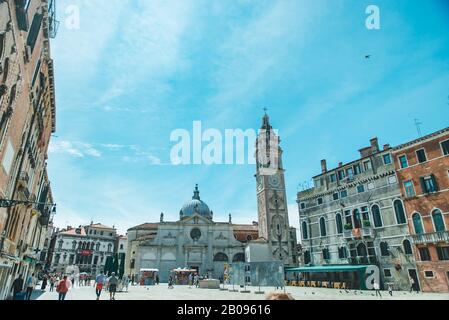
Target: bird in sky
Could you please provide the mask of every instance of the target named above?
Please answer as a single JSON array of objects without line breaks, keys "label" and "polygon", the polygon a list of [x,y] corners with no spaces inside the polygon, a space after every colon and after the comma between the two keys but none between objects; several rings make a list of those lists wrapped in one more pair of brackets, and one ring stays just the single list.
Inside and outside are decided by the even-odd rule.
[{"label": "bird in sky", "polygon": [[371,56],[372,55],[365,55],[365,59],[369,59]]}]

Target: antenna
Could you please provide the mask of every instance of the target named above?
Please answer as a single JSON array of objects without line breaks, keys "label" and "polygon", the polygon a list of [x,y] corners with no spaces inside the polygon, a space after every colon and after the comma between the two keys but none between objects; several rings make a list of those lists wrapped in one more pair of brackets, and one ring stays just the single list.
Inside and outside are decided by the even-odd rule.
[{"label": "antenna", "polygon": [[420,120],[415,118],[414,121],[415,126],[416,126],[419,137],[422,137],[421,128],[421,126],[423,123],[419,121]]}]

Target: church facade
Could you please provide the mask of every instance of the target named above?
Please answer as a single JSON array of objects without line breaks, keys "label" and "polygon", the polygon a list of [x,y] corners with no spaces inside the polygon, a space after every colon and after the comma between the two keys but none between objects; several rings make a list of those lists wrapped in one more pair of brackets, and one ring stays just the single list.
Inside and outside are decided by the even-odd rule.
[{"label": "church facade", "polygon": [[289,226],[284,176],[284,170],[282,166],[282,150],[278,145],[280,140],[269,123],[269,117],[265,114],[256,145],[257,170],[255,175],[257,183],[258,222],[254,222],[250,224],[233,224],[230,214],[228,222],[217,222],[213,220],[213,213],[205,202],[201,200],[198,184],[195,188],[192,199],[185,203],[180,210],[179,221],[165,222],[162,214],[158,223],[147,223],[128,229],[127,263],[125,267],[125,274],[138,276],[141,269],[159,269],[160,281],[167,281],[171,270],[179,268],[196,269],[202,275],[208,273],[215,278],[223,276],[225,264],[279,261],[286,265],[297,265],[297,252],[296,229]]}]

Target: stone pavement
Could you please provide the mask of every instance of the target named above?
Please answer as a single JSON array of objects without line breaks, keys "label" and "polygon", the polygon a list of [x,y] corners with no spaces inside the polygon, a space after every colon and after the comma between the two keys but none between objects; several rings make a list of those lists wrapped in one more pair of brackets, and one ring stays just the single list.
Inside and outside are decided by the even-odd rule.
[{"label": "stone pavement", "polygon": [[[261,289],[265,294],[257,294],[254,292],[259,291],[259,287],[246,287],[251,293],[241,293],[242,288],[237,286],[234,288],[240,291],[236,292],[223,291],[215,289],[202,289],[186,286],[175,286],[174,289],[168,289],[167,284],[161,284],[158,286],[149,286],[145,287],[137,286],[129,286],[129,292],[116,292],[116,300],[263,300],[266,293],[275,291],[282,292],[285,290],[277,290],[272,287],[262,287]],[[286,292],[291,293],[296,300],[449,300],[449,294],[425,293],[393,292],[393,297],[389,296],[388,292],[382,290],[382,298],[376,297],[373,291],[348,291],[336,289],[316,288],[286,287]],[[95,289],[92,285],[91,287],[78,287],[72,288],[66,296],[66,300],[96,300]],[[55,292],[50,292],[46,291],[41,294],[35,294],[36,300],[57,300],[59,295]],[[109,293],[103,290],[100,300],[109,300]],[[232,285],[225,288],[232,289]]]}]

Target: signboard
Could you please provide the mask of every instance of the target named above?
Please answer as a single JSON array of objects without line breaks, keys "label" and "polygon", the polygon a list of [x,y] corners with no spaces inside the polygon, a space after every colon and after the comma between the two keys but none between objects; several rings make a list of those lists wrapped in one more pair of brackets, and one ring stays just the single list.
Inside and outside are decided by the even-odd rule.
[{"label": "signboard", "polygon": [[83,256],[88,256],[92,254],[93,254],[93,250],[81,250],[80,254]]}]

